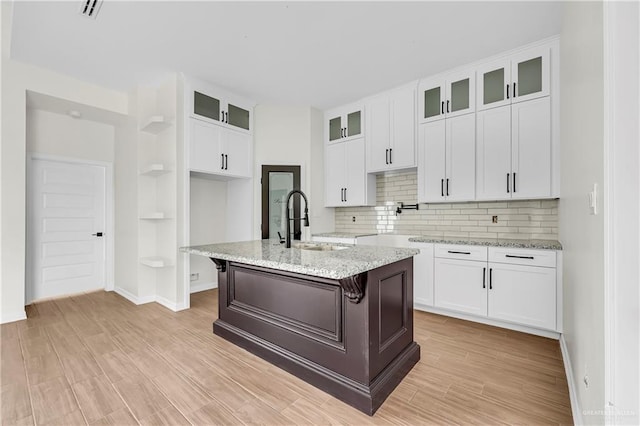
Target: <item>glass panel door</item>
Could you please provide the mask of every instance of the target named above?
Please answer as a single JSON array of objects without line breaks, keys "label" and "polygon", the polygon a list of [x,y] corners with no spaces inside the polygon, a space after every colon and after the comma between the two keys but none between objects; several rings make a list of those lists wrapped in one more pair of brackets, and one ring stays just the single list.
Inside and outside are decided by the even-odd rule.
[{"label": "glass panel door", "polygon": [[196,91],[194,91],[194,114],[202,116],[213,120],[220,121],[221,114],[220,109],[220,100],[203,94]]},{"label": "glass panel door", "polygon": [[[278,239],[279,237],[286,238],[286,197],[291,190],[300,188],[300,166],[290,166],[262,165],[262,239]],[[292,217],[301,217],[301,206],[300,197],[294,196],[290,204],[292,209]],[[300,221],[293,221],[291,229],[292,233],[292,239],[301,239]]]},{"label": "glass panel door", "polygon": [[451,107],[450,111],[453,112],[469,109],[470,105],[470,80],[471,79],[467,78],[462,80],[452,82],[450,86],[451,94]]},{"label": "glass panel door", "polygon": [[483,105],[488,105],[495,102],[499,102],[505,100],[505,68],[500,68],[484,73],[483,76],[483,100],[482,98]]},{"label": "glass panel door", "polygon": [[341,117],[336,117],[329,120],[329,141],[339,140],[342,136],[342,122]]},{"label": "glass panel door", "polygon": [[442,106],[442,98],[441,87],[440,86],[430,89],[424,91],[424,117],[425,119],[438,116],[443,113]]},{"label": "glass panel door", "polygon": [[516,89],[517,93],[517,96],[523,96],[543,91],[542,90],[542,56],[525,61],[517,63],[518,80]]},{"label": "glass panel door", "polygon": [[232,126],[247,130],[250,130],[250,114],[248,110],[238,107],[232,104],[228,104],[228,124],[232,125]]},{"label": "glass panel door", "polygon": [[347,114],[347,136],[355,136],[361,134],[361,111],[358,111]]}]

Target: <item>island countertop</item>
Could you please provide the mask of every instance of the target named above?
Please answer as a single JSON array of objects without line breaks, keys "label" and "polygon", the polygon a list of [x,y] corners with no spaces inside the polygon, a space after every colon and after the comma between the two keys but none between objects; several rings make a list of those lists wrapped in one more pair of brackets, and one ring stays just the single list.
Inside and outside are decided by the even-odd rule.
[{"label": "island countertop", "polygon": [[[257,240],[253,241],[225,243],[184,247],[179,248],[182,252],[279,270],[332,279],[341,279],[346,278],[411,257],[419,253],[419,249],[351,245],[339,244],[345,249],[330,251],[305,250],[293,247],[288,249],[276,240]],[[313,242],[296,242],[292,244],[307,244],[335,246],[338,244],[326,244]]]}]

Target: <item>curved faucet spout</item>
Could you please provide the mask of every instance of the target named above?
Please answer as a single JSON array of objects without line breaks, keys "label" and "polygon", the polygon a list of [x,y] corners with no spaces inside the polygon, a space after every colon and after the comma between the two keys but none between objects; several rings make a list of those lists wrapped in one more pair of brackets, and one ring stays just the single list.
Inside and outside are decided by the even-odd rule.
[{"label": "curved faucet spout", "polygon": [[[291,221],[296,220],[302,220],[305,227],[309,227],[308,206],[308,201],[306,196],[301,190],[295,189],[288,193],[286,200],[286,248],[291,248],[291,232],[290,225]],[[305,205],[304,212],[304,217],[300,218],[290,217],[290,212],[289,207],[290,201],[294,194],[300,194],[304,200]]]}]

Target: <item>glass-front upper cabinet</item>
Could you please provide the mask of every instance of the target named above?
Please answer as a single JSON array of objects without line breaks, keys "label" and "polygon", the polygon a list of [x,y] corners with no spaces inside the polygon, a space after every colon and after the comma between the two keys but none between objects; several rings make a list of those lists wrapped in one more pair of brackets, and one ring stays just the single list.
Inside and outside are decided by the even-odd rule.
[{"label": "glass-front upper cabinet", "polygon": [[447,117],[453,117],[473,112],[475,111],[475,72],[472,70],[464,70],[464,71],[452,73],[439,78],[434,78],[421,81],[420,85],[418,105],[419,117],[421,123],[433,121]]},{"label": "glass-front upper cabinet", "polygon": [[549,95],[550,83],[550,47],[541,47],[527,50],[507,58],[481,66],[478,70],[478,110],[482,110],[537,98]]},{"label": "glass-front upper cabinet", "polygon": [[325,113],[325,128],[328,142],[333,143],[338,141],[351,139],[363,136],[364,129],[363,116],[363,109],[362,105],[349,105],[351,106],[333,109]]},{"label": "glass-front upper cabinet", "polygon": [[226,101],[218,97],[203,93],[203,91],[193,90],[193,116],[196,118],[210,120],[219,124],[231,127],[237,130],[251,132],[251,107],[239,106],[237,102]]}]

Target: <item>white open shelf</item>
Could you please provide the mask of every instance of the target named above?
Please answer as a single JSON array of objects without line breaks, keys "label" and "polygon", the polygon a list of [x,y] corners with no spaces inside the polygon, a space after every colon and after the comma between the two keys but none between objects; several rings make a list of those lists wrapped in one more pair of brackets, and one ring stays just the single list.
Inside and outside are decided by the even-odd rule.
[{"label": "white open shelf", "polygon": [[168,266],[169,266],[169,261],[166,259],[159,257],[142,257],[144,258],[140,258],[140,263],[146,266],[153,268],[162,268]]},{"label": "white open shelf", "polygon": [[140,170],[139,174],[142,175],[150,176],[154,177],[162,175],[170,172],[170,170],[166,168],[164,164],[160,163],[154,163],[146,166]]},{"label": "white open shelf", "polygon": [[160,115],[156,115],[151,117],[140,127],[140,131],[152,134],[158,134],[165,130],[172,125],[164,116]]},{"label": "white open shelf", "polygon": [[158,220],[169,219],[165,216],[165,212],[147,212],[149,213],[142,214],[139,219],[146,220]]}]

